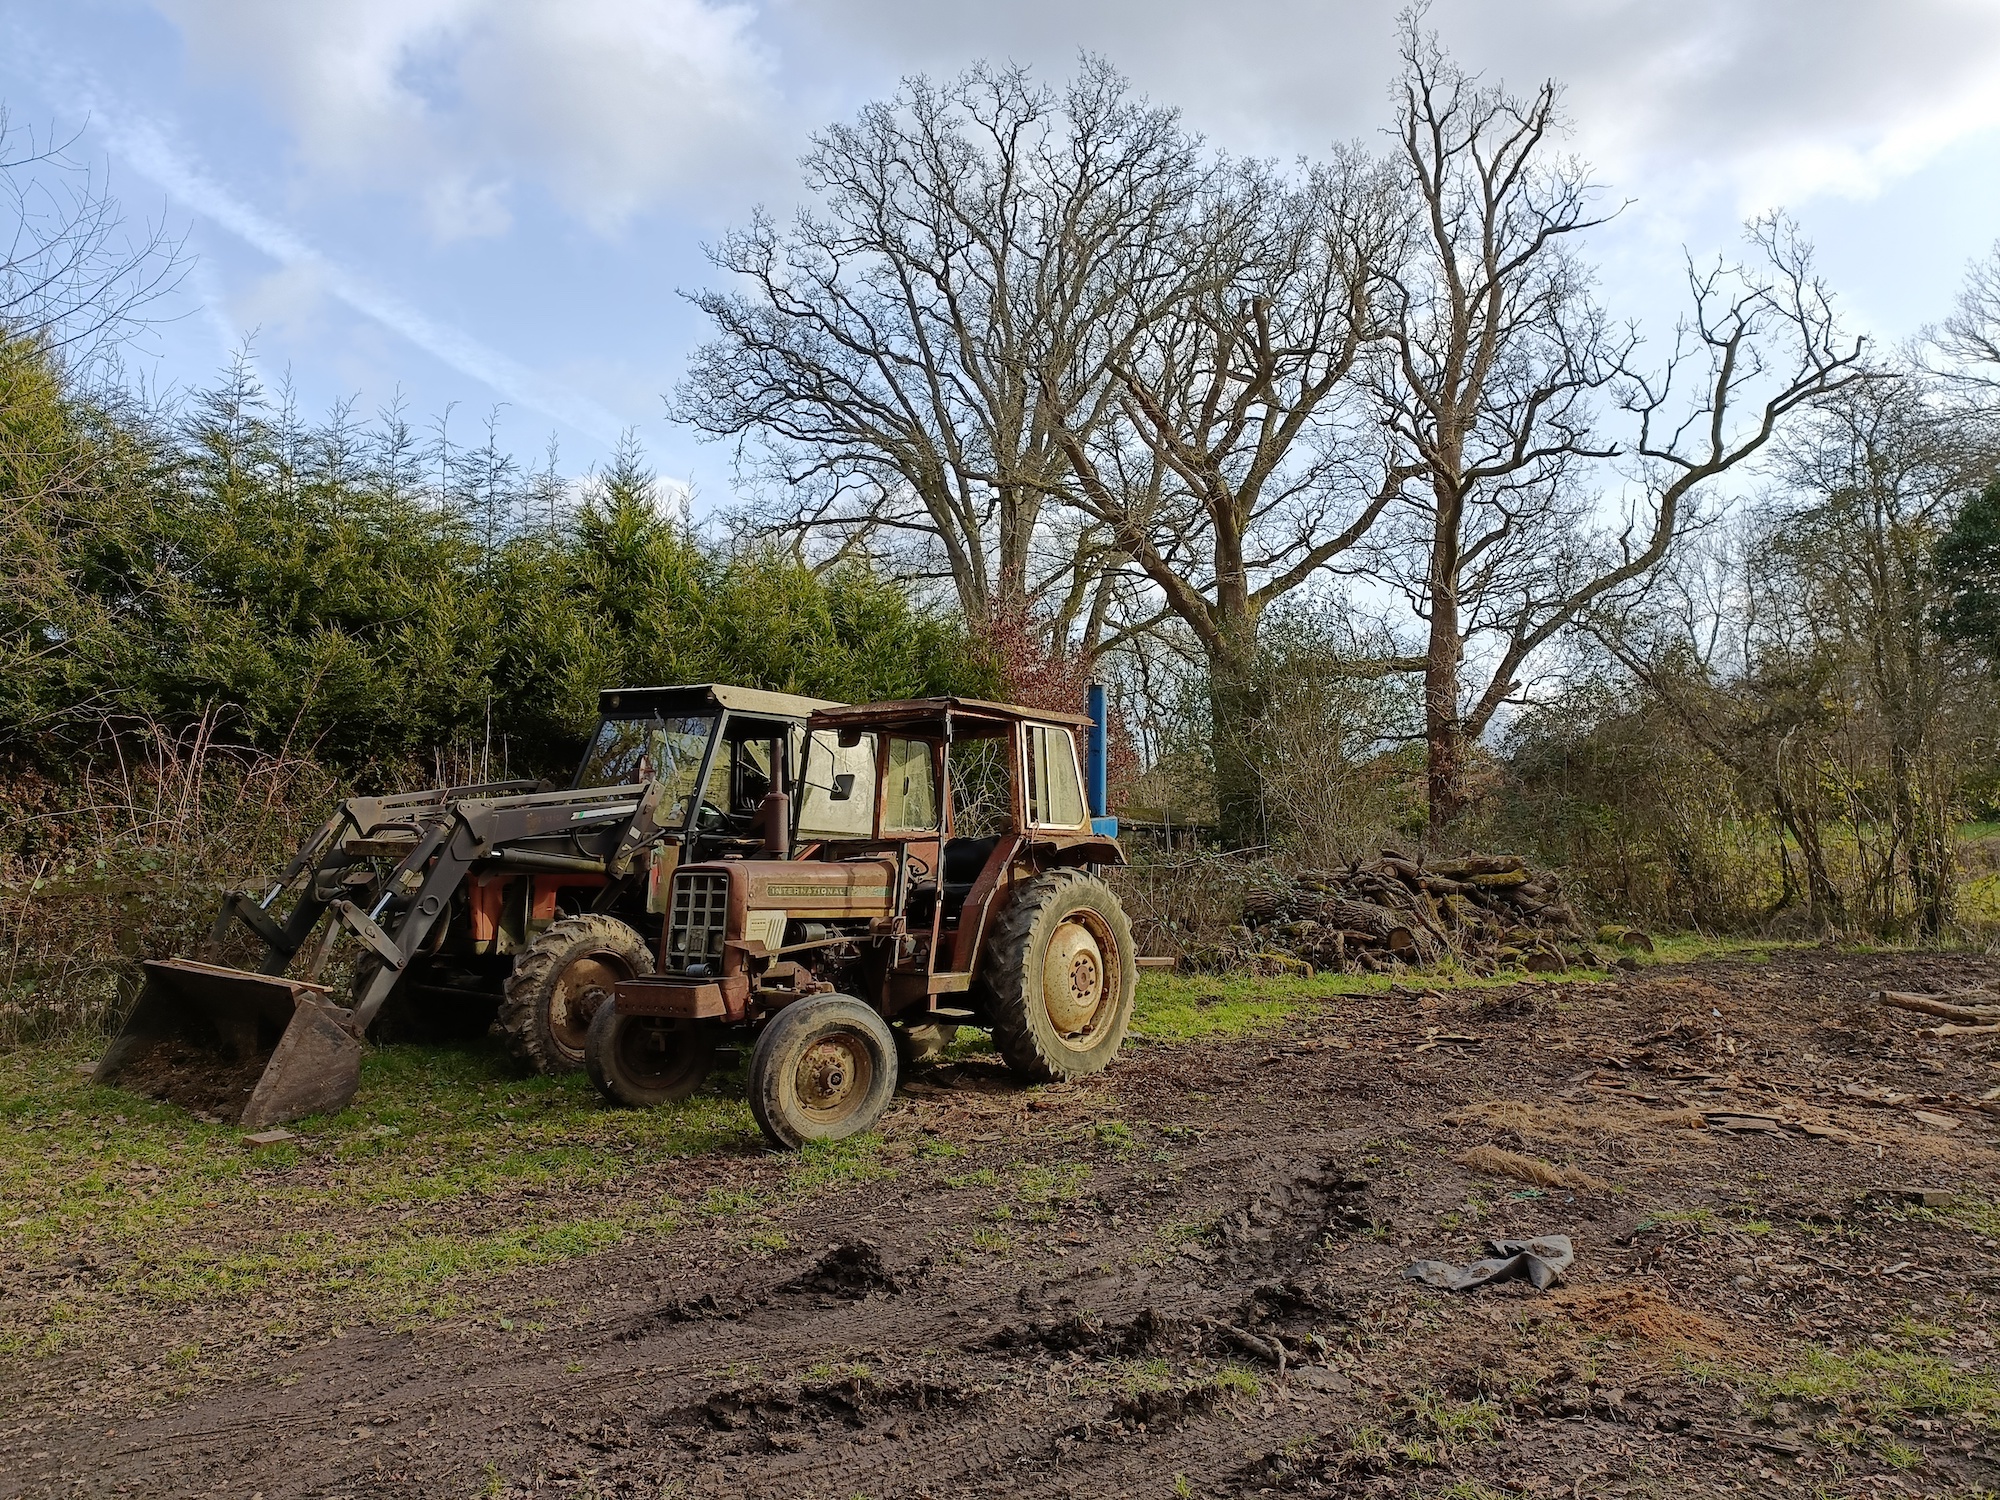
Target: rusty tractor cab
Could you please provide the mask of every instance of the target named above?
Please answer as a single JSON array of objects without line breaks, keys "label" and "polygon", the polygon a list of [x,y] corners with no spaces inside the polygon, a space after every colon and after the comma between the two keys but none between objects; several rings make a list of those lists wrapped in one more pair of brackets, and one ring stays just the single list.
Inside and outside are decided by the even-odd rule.
[{"label": "rusty tractor cab", "polygon": [[[529,1066],[550,1073],[581,1067],[591,1012],[618,980],[650,972],[672,872],[679,863],[763,849],[773,792],[790,784],[811,712],[834,706],[821,700],[718,684],[604,690],[599,721],[567,790],[521,780],[343,801],[260,897],[241,891],[225,899],[203,957],[215,959],[240,927],[263,949],[249,969],[183,960],[148,961],[140,1001],[93,1076],[219,1108],[255,1128],[342,1106],[355,1092],[363,1036],[441,1038],[496,1031]],[[344,1006],[321,979],[344,942],[356,960]]]},{"label": "rusty tractor cab", "polygon": [[[1015,1074],[1044,1082],[1087,1075],[1109,1065],[1129,1026],[1137,965],[1129,924],[1116,895],[1092,867],[1125,863],[1113,820],[1102,816],[1102,719],[954,697],[826,709],[813,714],[791,817],[758,857],[726,858],[675,870],[655,973],[624,979],[591,1024],[586,1065],[611,1100],[640,1107],[683,1099],[701,1085],[718,1042],[731,1033],[755,1035],[748,1085],[753,1111],[768,1138],[784,1148],[867,1130],[892,1098],[902,1061],[938,1048],[961,1025],[988,1027]],[[1088,806],[1077,746],[1087,730],[1092,755]]]}]

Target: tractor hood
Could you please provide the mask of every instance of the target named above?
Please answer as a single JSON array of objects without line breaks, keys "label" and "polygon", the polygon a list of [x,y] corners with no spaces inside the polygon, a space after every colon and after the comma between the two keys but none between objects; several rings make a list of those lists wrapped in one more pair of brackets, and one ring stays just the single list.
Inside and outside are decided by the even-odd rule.
[{"label": "tractor hood", "polygon": [[836,862],[806,861],[741,861],[726,866],[742,884],[745,911],[782,911],[793,918],[880,917],[890,913],[897,863],[888,857]]}]

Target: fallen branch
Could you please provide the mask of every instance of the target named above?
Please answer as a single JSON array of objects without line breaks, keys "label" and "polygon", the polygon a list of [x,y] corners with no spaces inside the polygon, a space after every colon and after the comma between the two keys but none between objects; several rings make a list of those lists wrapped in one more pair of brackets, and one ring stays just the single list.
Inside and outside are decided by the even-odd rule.
[{"label": "fallen branch", "polygon": [[1238,1326],[1210,1317],[1202,1317],[1200,1321],[1246,1351],[1275,1364],[1279,1380],[1283,1379],[1286,1366],[1286,1352],[1282,1341],[1274,1337],[1269,1342]]},{"label": "fallen branch", "polygon": [[[1958,1022],[2000,1022],[2000,1005],[1978,1006],[1951,1003],[1931,995],[1883,990],[1877,992],[1873,998],[1882,1005],[1935,1016]],[[1991,994],[1986,991],[1970,991],[1963,994],[1976,995]],[[2000,1002],[2000,994],[1993,998]]]}]

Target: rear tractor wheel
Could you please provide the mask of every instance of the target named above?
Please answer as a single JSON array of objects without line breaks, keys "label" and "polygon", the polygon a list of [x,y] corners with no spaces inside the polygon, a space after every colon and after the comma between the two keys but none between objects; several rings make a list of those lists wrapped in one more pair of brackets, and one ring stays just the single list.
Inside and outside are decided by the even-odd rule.
[{"label": "rear tractor wheel", "polygon": [[797,1149],[809,1141],[842,1139],[869,1130],[888,1107],[896,1090],[899,1072],[896,1041],[887,1022],[876,1011],[855,998],[830,993],[791,1003],[778,1013],[759,1036],[749,1067],[749,1103],[766,1138],[783,1149]]},{"label": "rear tractor wheel", "polygon": [[1085,1076],[1105,1069],[1119,1050],[1130,1023],[1136,984],[1136,954],[1129,922],[1115,893],[1104,882],[1075,870],[1061,869],[1042,874],[1017,887],[987,941],[978,980],[997,1046],[1018,1078],[1035,1082],[1054,1082]]},{"label": "rear tractor wheel", "polygon": [[683,1101],[699,1088],[710,1071],[716,1044],[716,1026],[710,1022],[620,1015],[614,996],[599,1006],[590,1024],[586,1048],[586,1067],[595,1085],[609,1101],[631,1107],[646,1108]]},{"label": "rear tractor wheel", "polygon": [[558,920],[545,929],[515,961],[493,1029],[519,1058],[546,1075],[574,1071],[584,1065],[590,1024],[598,1008],[609,1000],[618,981],[653,973],[653,960],[641,935],[622,921],[600,914],[586,914]]}]

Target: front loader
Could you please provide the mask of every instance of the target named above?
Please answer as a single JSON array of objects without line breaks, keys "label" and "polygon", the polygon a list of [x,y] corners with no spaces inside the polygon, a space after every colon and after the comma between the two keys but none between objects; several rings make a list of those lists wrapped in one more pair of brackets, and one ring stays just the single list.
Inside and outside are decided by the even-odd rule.
[{"label": "front loader", "polygon": [[[223,901],[201,960],[147,960],[140,1001],[94,1071],[94,1080],[176,1099],[257,1128],[344,1106],[356,1091],[363,1038],[460,1036],[491,1028],[530,1066],[549,1073],[581,1067],[591,1014],[618,981],[650,972],[672,873],[678,864],[764,848],[772,789],[788,785],[801,756],[805,721],[824,701],[716,684],[604,691],[599,724],[569,789],[513,781],[344,800],[261,895],[235,891]],[[215,962],[244,930],[263,951],[249,968]],[[340,998],[321,978],[343,947],[352,957],[352,981]]]},{"label": "front loader", "polygon": [[[1086,1076],[1111,1064],[1130,1022],[1138,965],[1130,926],[1116,894],[1095,868],[1126,863],[1104,803],[1103,700],[1093,688],[1091,717],[954,697],[825,709],[812,716],[795,808],[758,853],[685,865],[674,872],[655,970],[622,980],[592,1019],[586,1062],[602,1093],[632,1107],[676,1102],[700,1087],[717,1046],[732,1038],[751,1047],[748,1083],[751,1109],[769,1140],[787,1149],[866,1131],[890,1103],[903,1062],[936,1053],[962,1025],[985,1027],[1017,1076],[1042,1082]],[[1088,731],[1087,778],[1077,756],[1079,731]]]}]

